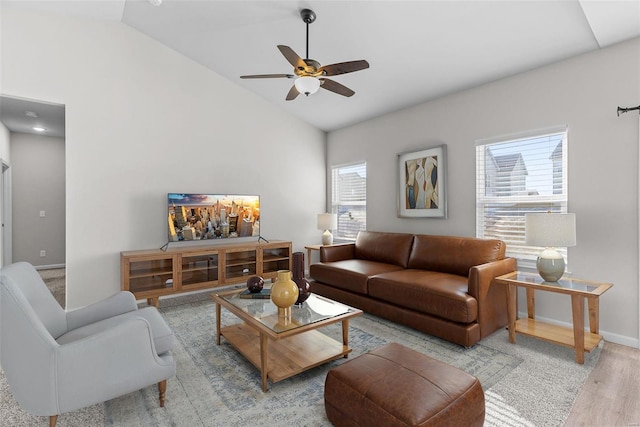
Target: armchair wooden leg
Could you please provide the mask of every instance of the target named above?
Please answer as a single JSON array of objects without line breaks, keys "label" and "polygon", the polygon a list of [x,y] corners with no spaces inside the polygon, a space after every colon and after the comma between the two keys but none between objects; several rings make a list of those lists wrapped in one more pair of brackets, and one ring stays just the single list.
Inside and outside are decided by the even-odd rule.
[{"label": "armchair wooden leg", "polygon": [[58,415],[53,415],[49,417],[49,427],[55,427],[57,422]]},{"label": "armchair wooden leg", "polygon": [[164,380],[158,383],[160,406],[160,407],[164,407],[165,403],[165,398],[166,386],[167,380]]}]

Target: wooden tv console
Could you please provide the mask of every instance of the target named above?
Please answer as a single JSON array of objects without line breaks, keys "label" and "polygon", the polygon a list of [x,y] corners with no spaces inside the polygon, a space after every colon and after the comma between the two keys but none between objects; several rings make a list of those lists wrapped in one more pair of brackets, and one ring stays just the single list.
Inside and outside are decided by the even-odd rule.
[{"label": "wooden tv console", "polygon": [[159,297],[174,294],[247,282],[245,281],[251,276],[257,275],[267,279],[275,279],[278,270],[292,270],[292,244],[288,241],[270,241],[269,243],[253,242],[221,244],[205,246],[185,246],[170,248],[165,251],[159,249],[130,251],[121,252],[121,286],[123,290],[131,291],[138,299],[146,298],[148,303],[157,307],[159,302]]}]

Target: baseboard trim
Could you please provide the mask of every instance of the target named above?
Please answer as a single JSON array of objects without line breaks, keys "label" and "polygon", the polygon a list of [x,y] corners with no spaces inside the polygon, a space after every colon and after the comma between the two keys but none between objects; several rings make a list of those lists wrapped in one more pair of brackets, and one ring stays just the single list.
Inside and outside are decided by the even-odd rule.
[{"label": "baseboard trim", "polygon": [[47,265],[35,266],[33,267],[37,270],[41,270],[56,269],[64,268],[67,266],[64,264],[50,264],[52,265]]}]

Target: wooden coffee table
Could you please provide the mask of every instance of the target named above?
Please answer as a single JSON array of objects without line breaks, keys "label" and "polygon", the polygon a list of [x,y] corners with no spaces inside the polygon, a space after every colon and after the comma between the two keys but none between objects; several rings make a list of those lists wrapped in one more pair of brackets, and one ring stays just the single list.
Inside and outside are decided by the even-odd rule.
[{"label": "wooden coffee table", "polygon": [[[212,294],[212,298],[216,303],[216,331],[217,345],[221,344],[221,335],[262,373],[262,390],[266,392],[268,388],[268,379],[275,383],[330,361],[343,357],[347,358],[352,349],[348,345],[348,335],[349,319],[362,315],[362,311],[323,297],[312,294],[301,306],[292,306],[292,314],[290,319],[278,317],[277,308],[269,299],[244,299],[239,297],[240,290]],[[342,342],[337,341],[319,331],[322,327],[342,321]],[[242,322],[226,326],[221,326],[221,306],[239,318]]]}]

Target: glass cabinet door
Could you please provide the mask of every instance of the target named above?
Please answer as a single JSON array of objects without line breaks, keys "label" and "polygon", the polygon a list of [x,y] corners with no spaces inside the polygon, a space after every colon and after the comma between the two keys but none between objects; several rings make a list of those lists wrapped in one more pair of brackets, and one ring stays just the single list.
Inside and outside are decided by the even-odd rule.
[{"label": "glass cabinet door", "polygon": [[172,292],[174,287],[173,268],[173,258],[169,256],[165,258],[148,260],[129,260],[129,289],[131,292],[138,293],[149,291],[158,291],[167,290],[167,292]]},{"label": "glass cabinet door", "polygon": [[218,264],[218,258],[219,256],[217,251],[198,254],[182,255],[181,260],[181,286],[184,288],[208,287],[217,284],[219,279]]},{"label": "glass cabinet door", "polygon": [[263,249],[262,265],[262,269],[264,276],[275,276],[278,270],[290,270],[290,263],[291,255],[289,247],[280,247],[282,248]]},{"label": "glass cabinet door", "polygon": [[225,277],[227,281],[238,283],[253,275],[256,275],[257,271],[256,250],[249,250],[227,251],[225,254]]}]

